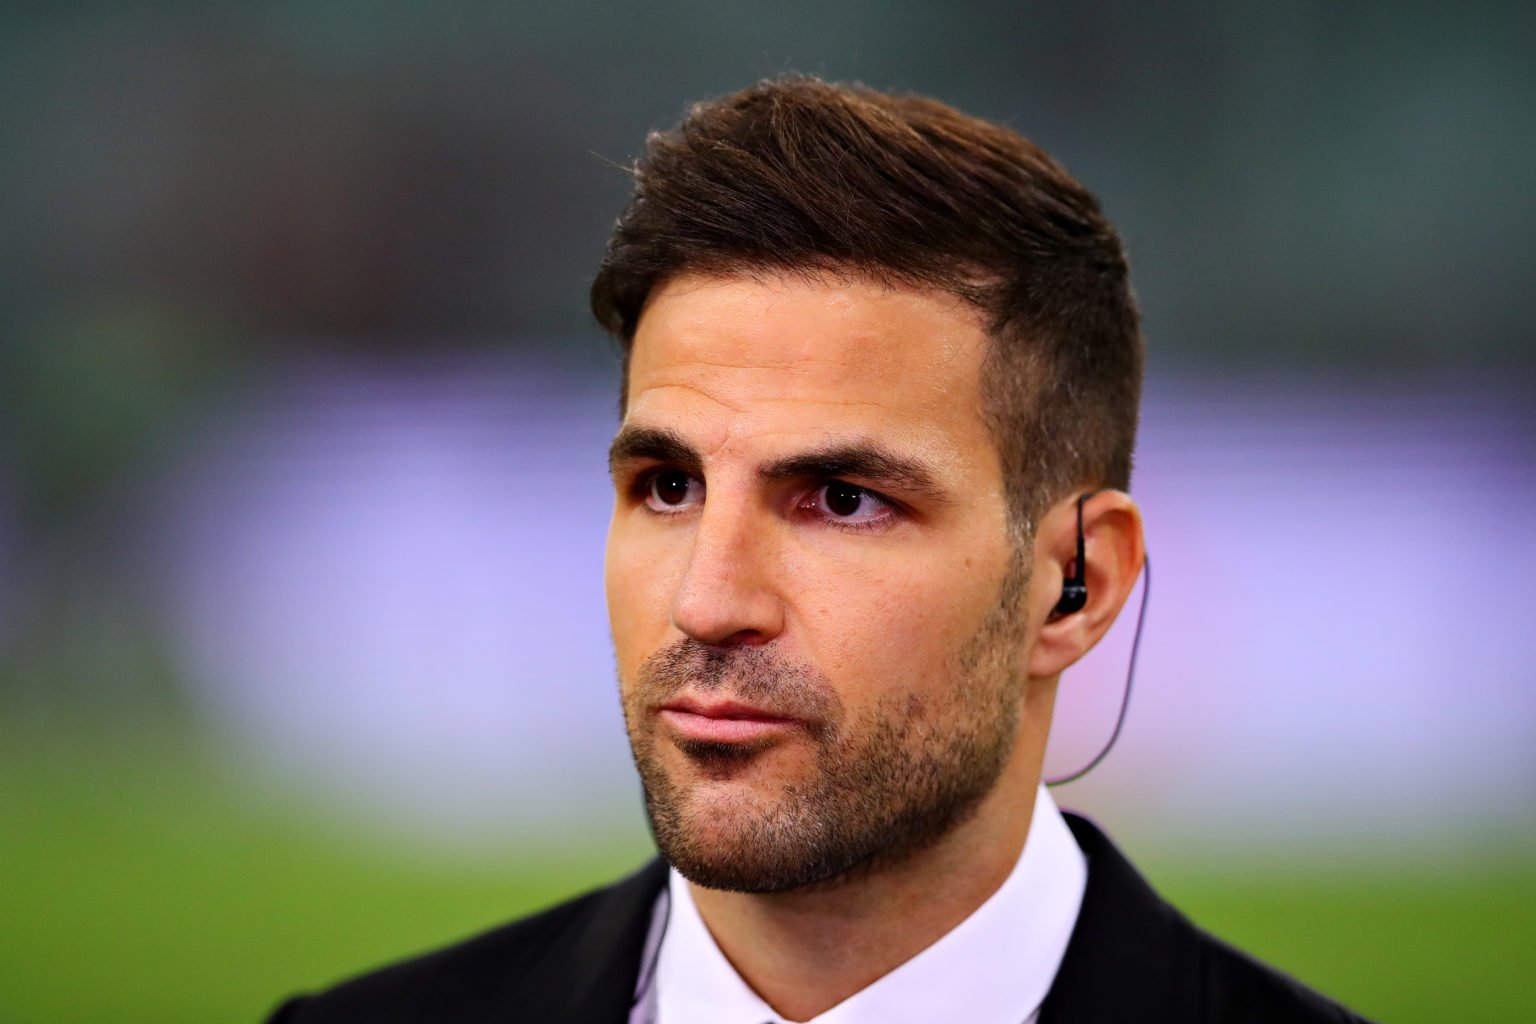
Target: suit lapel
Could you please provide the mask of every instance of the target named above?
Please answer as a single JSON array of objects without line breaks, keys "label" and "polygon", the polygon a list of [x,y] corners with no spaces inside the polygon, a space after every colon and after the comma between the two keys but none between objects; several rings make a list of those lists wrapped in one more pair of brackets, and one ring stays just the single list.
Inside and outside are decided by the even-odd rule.
[{"label": "suit lapel", "polygon": [[505,1008],[505,1019],[512,1021],[566,1022],[626,1024],[630,1012],[654,905],[667,880],[667,866],[658,857],[629,878],[598,894],[587,912],[570,920],[557,932],[547,936],[543,956]]},{"label": "suit lapel", "polygon": [[1088,820],[1070,813],[1063,815],[1088,861],[1088,880],[1080,913],[1060,969],[1041,1010],[1040,1024],[1094,1024],[1132,1020],[1145,1022],[1198,1020],[1200,1001],[1198,987],[1200,953],[1195,930],[1185,918],[1159,897],[1104,834]]}]

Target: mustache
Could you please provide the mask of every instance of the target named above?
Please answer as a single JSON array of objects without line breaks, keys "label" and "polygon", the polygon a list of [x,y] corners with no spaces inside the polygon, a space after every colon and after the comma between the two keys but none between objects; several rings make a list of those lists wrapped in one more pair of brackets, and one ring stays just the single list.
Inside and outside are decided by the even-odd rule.
[{"label": "mustache", "polygon": [[805,663],[788,659],[770,645],[724,647],[710,646],[690,638],[684,638],[650,655],[639,667],[632,699],[642,709],[653,712],[687,689],[700,694],[724,694],[774,716],[799,720],[809,725],[829,727],[842,720],[843,707],[833,685],[822,673]]}]

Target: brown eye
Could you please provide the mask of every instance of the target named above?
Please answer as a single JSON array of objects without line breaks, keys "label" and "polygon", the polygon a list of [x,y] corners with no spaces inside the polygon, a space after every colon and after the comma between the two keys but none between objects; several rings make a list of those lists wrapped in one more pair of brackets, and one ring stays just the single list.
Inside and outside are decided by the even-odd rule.
[{"label": "brown eye", "polygon": [[846,528],[872,529],[893,524],[897,517],[897,512],[890,502],[877,493],[860,486],[841,481],[831,481],[819,487],[800,502],[799,509],[830,525]]},{"label": "brown eye", "polygon": [[859,512],[866,494],[862,488],[842,482],[835,482],[827,485],[825,492],[825,504],[828,511],[837,516],[850,517]]},{"label": "brown eye", "polygon": [[656,474],[651,480],[646,502],[654,509],[661,510],[679,509],[699,499],[702,489],[702,484],[684,472],[677,470],[668,470]]}]

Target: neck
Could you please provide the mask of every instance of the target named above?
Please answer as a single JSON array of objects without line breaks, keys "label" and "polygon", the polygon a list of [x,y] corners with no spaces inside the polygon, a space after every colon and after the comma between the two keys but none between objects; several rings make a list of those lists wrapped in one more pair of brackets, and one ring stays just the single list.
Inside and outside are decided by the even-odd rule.
[{"label": "neck", "polygon": [[853,873],[833,883],[783,893],[743,894],[689,886],[699,911],[719,947],[744,980],[779,1014],[791,1021],[805,1021],[831,1008],[911,959],[956,927],[997,891],[1017,863],[1029,832],[1040,768],[1035,758],[1016,758],[972,814],[934,844],[896,861]]}]

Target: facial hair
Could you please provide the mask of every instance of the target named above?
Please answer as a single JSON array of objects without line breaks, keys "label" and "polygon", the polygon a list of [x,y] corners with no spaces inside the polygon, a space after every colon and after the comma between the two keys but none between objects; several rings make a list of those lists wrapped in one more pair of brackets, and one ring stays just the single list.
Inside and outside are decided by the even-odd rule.
[{"label": "facial hair", "polygon": [[[1027,569],[1017,558],[1004,577],[998,602],[975,633],[953,653],[945,667],[951,685],[937,696],[893,691],[859,714],[848,714],[832,682],[812,666],[785,658],[773,645],[716,647],[685,638],[645,659],[623,700],[626,723],[652,829],[662,856],[692,882],[708,888],[757,893],[779,892],[835,882],[926,849],[971,815],[997,781],[1013,750],[1023,689],[1017,667]],[[762,750],[761,745],[658,740],[656,710],[686,688],[700,694],[722,692],[770,715],[799,721],[815,751],[814,768],[803,781],[787,782],[774,794],[727,786]],[[667,766],[660,742],[670,742],[688,759],[688,778],[676,778]]]}]

